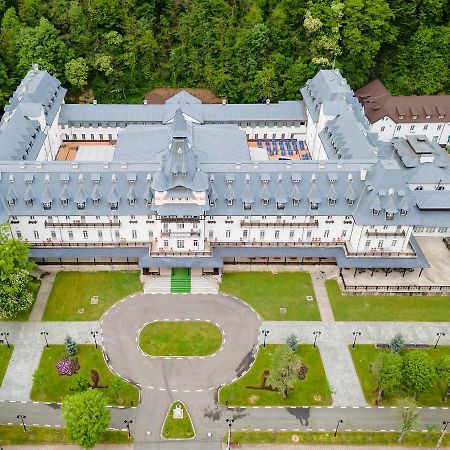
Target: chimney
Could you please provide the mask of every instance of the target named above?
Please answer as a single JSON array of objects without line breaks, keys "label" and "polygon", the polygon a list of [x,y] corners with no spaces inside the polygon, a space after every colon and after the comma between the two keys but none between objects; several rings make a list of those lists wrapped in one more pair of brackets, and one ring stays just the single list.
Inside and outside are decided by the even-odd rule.
[{"label": "chimney", "polygon": [[97,104],[97,100],[95,99],[93,99],[93,104],[96,105]]},{"label": "chimney", "polygon": [[365,181],[366,179],[367,173],[367,169],[365,167],[361,167],[360,172],[360,179],[361,181]]},{"label": "chimney", "polygon": [[147,99],[144,99],[143,102],[144,105],[147,105],[148,103]]},{"label": "chimney", "polygon": [[268,99],[270,98],[266,99],[266,103],[267,105],[270,104],[270,99]]},{"label": "chimney", "polygon": [[227,99],[225,98],[223,99],[222,100],[222,104],[225,105],[227,104]]}]

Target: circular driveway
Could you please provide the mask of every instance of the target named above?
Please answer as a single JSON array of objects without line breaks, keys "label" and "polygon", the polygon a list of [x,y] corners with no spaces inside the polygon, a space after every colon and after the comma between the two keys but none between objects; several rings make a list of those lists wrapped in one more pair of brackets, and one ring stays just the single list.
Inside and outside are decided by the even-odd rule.
[{"label": "circular driveway", "polygon": [[[221,294],[215,295],[189,295],[183,294],[173,295],[137,294],[126,298],[116,304],[107,311],[101,320],[103,346],[107,361],[114,372],[124,378],[150,389],[190,392],[216,388],[232,381],[243,374],[251,364],[257,350],[261,322],[257,314],[244,303],[232,297]],[[222,348],[212,356],[200,357],[151,357],[142,353],[138,343],[138,332],[148,323],[157,320],[186,320],[211,321],[219,327],[223,336]]]}]

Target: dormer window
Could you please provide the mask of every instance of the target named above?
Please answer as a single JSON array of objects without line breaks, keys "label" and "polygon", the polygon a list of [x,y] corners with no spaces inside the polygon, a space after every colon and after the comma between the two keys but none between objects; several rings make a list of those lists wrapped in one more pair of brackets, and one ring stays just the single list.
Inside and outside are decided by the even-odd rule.
[{"label": "dormer window", "polygon": [[269,200],[265,199],[263,199],[262,202],[263,206],[268,206],[269,204]]},{"label": "dormer window", "polygon": [[329,199],[329,205],[331,206],[335,206],[336,204],[336,200],[332,199]]},{"label": "dormer window", "polygon": [[69,199],[62,199],[61,202],[63,206],[68,206],[69,202]]},{"label": "dormer window", "polygon": [[372,213],[374,216],[378,216],[380,212],[378,209],[372,209]]},{"label": "dormer window", "polygon": [[400,210],[400,215],[403,216],[407,215],[407,210],[401,209]]},{"label": "dormer window", "polygon": [[415,121],[416,120],[418,116],[417,115],[413,115],[412,117]]},{"label": "dormer window", "polygon": [[151,206],[152,202],[152,199],[146,199],[145,204],[146,204],[146,208],[147,207]]},{"label": "dormer window", "polygon": [[33,206],[33,199],[29,199],[25,201],[26,205],[26,206],[30,207]]},{"label": "dormer window", "polygon": [[130,206],[135,206],[136,202],[136,200],[134,199],[129,199],[128,202]]},{"label": "dormer window", "polygon": [[82,210],[85,209],[85,202],[78,202],[80,203],[76,203],[77,207],[78,210]]},{"label": "dormer window", "polygon": [[43,204],[43,209],[46,210],[50,210],[51,208],[51,202],[46,202],[44,203]]},{"label": "dormer window", "polygon": [[354,200],[352,199],[347,199],[347,202],[348,206],[353,206],[354,202]]},{"label": "dormer window", "polygon": [[403,115],[399,115],[399,118],[400,120],[404,118],[404,116]]},{"label": "dormer window", "polygon": [[317,203],[311,202],[310,205],[311,210],[318,210],[319,208],[319,203]]},{"label": "dormer window", "polygon": [[15,206],[15,199],[10,199],[9,201],[8,199],[8,204],[10,207]]},{"label": "dormer window", "polygon": [[228,206],[232,206],[233,204],[233,200],[231,199],[232,200],[227,200],[227,204]]},{"label": "dormer window", "polygon": [[281,210],[285,209],[285,203],[281,203],[277,202],[277,210]]},{"label": "dormer window", "polygon": [[111,205],[110,206],[111,210],[118,210],[118,204],[119,206],[118,202],[113,202],[109,204]]},{"label": "dormer window", "polygon": [[386,212],[386,216],[385,214],[386,220],[393,220],[394,216],[394,214],[392,213]]},{"label": "dormer window", "polygon": [[244,202],[244,210],[251,210],[251,203]]},{"label": "dormer window", "polygon": [[416,185],[415,190],[419,190],[417,191],[422,190],[423,190],[423,186],[417,186]]},{"label": "dormer window", "polygon": [[93,205],[95,206],[99,206],[100,202],[100,200],[98,199],[93,199]]},{"label": "dormer window", "polygon": [[209,205],[211,206],[215,206],[216,204],[217,203],[213,200],[209,200]]},{"label": "dormer window", "polygon": [[298,199],[293,199],[293,206],[299,206],[300,202]]}]

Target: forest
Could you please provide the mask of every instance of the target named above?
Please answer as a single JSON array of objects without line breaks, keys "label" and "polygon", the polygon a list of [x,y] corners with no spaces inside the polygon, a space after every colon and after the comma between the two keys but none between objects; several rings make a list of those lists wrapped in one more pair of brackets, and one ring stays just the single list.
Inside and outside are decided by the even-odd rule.
[{"label": "forest", "polygon": [[157,86],[190,87],[206,87],[232,102],[254,102],[300,98],[299,88],[321,68],[338,67],[354,89],[375,78],[380,78],[393,94],[434,94],[450,92],[450,0],[0,0],[0,106],[4,104],[33,62],[54,75],[70,90],[66,100],[76,102],[94,96],[99,102],[140,103],[145,93]]}]

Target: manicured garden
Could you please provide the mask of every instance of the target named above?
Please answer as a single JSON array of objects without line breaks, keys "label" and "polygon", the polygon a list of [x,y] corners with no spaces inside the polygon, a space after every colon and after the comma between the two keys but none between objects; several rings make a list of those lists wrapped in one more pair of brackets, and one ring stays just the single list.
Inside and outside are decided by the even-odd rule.
[{"label": "manicured garden", "polygon": [[336,321],[408,321],[439,322],[448,320],[450,316],[450,296],[423,296],[391,295],[387,296],[379,295],[355,295],[351,294],[347,295],[342,294],[338,283],[334,280],[326,280],[326,286],[334,316]]},{"label": "manicured garden", "polygon": [[[315,294],[310,275],[306,272],[286,272],[274,274],[270,272],[235,272],[224,274],[220,289],[222,291],[238,297],[253,307],[260,315],[263,320],[310,321],[321,320]],[[307,300],[308,296],[313,297],[312,301]],[[279,308],[285,308],[285,312],[281,312]]]},{"label": "manicured garden", "polygon": [[7,318],[0,318],[0,321],[28,321],[30,315],[32,310],[39,291],[41,284],[41,280],[30,277],[30,282],[28,288],[31,293],[32,293],[33,297],[33,304],[27,310],[21,311],[13,317]]},{"label": "manicured garden", "polygon": [[219,392],[219,400],[222,405],[237,406],[273,406],[330,405],[332,401],[331,394],[318,348],[314,348],[310,345],[298,345],[296,352],[307,369],[305,378],[293,381],[293,387],[288,390],[286,399],[283,398],[279,391],[271,388],[268,382],[270,373],[275,367],[277,363],[276,358],[277,347],[281,345],[266,345],[265,350],[261,345],[255,361],[248,373],[233,383],[222,387]]},{"label": "manicured garden", "polygon": [[[10,425],[0,425],[0,435],[1,437],[0,444],[5,445],[33,445],[56,444],[68,444],[72,443],[67,437],[65,429],[61,428],[37,427],[31,426],[27,426],[27,432],[24,432],[22,426]],[[100,436],[98,443],[109,444],[127,444],[134,441],[133,436],[130,440],[126,432],[109,430]]]},{"label": "manicured garden", "polygon": [[141,331],[139,338],[139,344],[142,351],[148,355],[157,356],[205,356],[213,354],[220,348],[222,341],[222,335],[220,330],[215,324],[204,321],[187,321],[183,322],[179,321],[170,322],[162,321],[157,321],[146,325]]},{"label": "manicured garden", "polygon": [[9,349],[6,345],[0,345],[0,387],[1,385],[8,366],[11,357],[13,352],[13,347],[11,344]]},{"label": "manicured garden", "polygon": [[[164,439],[193,439],[195,436],[195,431],[192,422],[188,413],[187,409],[183,403],[179,401],[173,402],[165,419],[161,432],[161,437]],[[175,408],[182,411],[182,417],[176,418],[174,416],[174,412]]]},{"label": "manicured garden", "polygon": [[[430,376],[430,388],[422,392],[417,393],[417,405],[422,406],[447,406],[443,401],[444,394],[448,391],[447,385],[440,377],[435,367],[439,367],[439,362],[445,357],[450,355],[450,347],[446,346],[440,346],[436,349],[415,350],[405,349],[401,350],[399,354],[402,360],[399,364],[404,364],[397,369],[402,372],[396,377],[401,380],[390,389],[384,389],[383,396],[380,405],[395,405],[399,398],[412,397],[414,393],[412,389],[406,387],[404,379],[409,369],[405,364],[405,357],[408,353],[415,352],[424,352],[431,358],[433,367]],[[375,406],[378,393],[377,388],[379,384],[377,377],[378,370],[376,370],[377,358],[384,354],[390,353],[391,349],[379,349],[372,345],[356,345],[354,349],[350,348],[350,350],[359,380],[367,402]],[[419,380],[419,387],[424,385],[424,379],[426,380],[429,370],[419,370],[418,376]],[[391,363],[386,370],[393,374],[389,379],[385,378],[384,384],[388,385],[393,376],[395,376],[395,366]],[[416,367],[420,362],[412,361]]]},{"label": "manicured garden", "polygon": [[[139,279],[139,272],[111,271],[113,272],[58,272],[50,294],[42,320],[55,321],[79,321],[98,320],[107,309],[119,300],[131,294],[142,290],[142,284]],[[98,295],[98,303],[91,304],[91,299]]]},{"label": "manicured garden", "polygon": [[[121,406],[137,406],[139,397],[139,390],[134,386],[113,375],[108,368],[103,358],[101,348],[95,349],[95,345],[78,345],[78,352],[69,358],[64,345],[51,345],[48,349],[44,347],[38,369],[35,375],[30,397],[32,401],[53,402],[62,402],[65,396],[98,384],[98,388],[107,396],[109,404]],[[60,375],[56,367],[65,357],[71,360],[78,358],[79,369],[73,375]],[[65,374],[72,368],[66,359],[67,364],[62,364],[62,370],[66,369]],[[98,375],[93,374],[92,370],[96,371]]]},{"label": "manicured garden", "polygon": [[[232,433],[232,442],[242,444],[288,444],[292,445],[299,444],[341,444],[358,445],[413,446],[419,446],[434,447],[440,436],[440,432],[409,433],[401,444],[398,443],[399,433],[391,432],[348,432],[340,431],[335,438],[332,432],[251,432],[239,431]],[[450,434],[446,434],[442,444],[443,446],[450,445]],[[225,435],[223,441],[226,442],[227,436]]]}]

